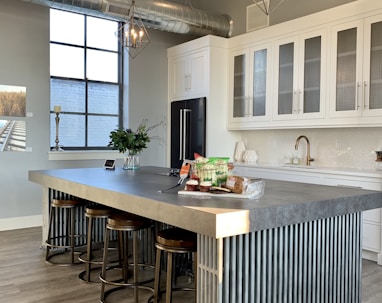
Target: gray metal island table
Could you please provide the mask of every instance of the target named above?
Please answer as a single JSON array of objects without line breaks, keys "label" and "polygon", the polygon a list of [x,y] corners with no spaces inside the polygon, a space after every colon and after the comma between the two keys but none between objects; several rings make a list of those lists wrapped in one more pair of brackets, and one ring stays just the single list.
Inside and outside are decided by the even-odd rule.
[{"label": "gray metal island table", "polygon": [[101,168],[87,168],[29,171],[29,180],[43,186],[43,227],[46,234],[49,199],[52,190],[61,192],[133,213],[161,222],[193,231],[198,234],[197,303],[229,303],[282,302],[295,303],[320,302],[361,302],[361,271],[362,211],[382,207],[382,192],[352,188],[334,187],[269,180],[265,181],[265,194],[261,199],[255,200],[236,198],[179,196],[176,189],[163,193],[158,192],[176,184],[177,178],[162,175],[169,169],[154,167],[142,167],[138,171],[108,170]]}]

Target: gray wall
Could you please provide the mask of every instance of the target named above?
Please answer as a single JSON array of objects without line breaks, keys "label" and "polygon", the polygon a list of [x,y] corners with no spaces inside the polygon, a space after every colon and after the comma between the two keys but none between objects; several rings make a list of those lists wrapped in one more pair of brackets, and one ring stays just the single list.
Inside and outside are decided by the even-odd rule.
[{"label": "gray wall", "polygon": [[[275,24],[297,18],[311,13],[316,12],[354,1],[356,0],[285,0],[273,11],[271,9],[283,0],[270,0],[271,5],[270,24]],[[239,35],[246,32],[246,7],[255,3],[251,0],[207,0],[209,1],[201,0],[193,0],[192,2],[194,7],[200,9],[212,12],[218,14],[227,14],[234,20],[233,36]]]},{"label": "gray wall", "polygon": [[[15,221],[24,223],[32,218],[30,225],[35,223],[34,219],[41,214],[41,187],[28,181],[28,170],[74,167],[87,167],[102,166],[104,160],[58,161],[48,160],[49,142],[49,105],[49,8],[17,0],[0,0],[0,84],[27,86],[27,112],[32,113],[34,117],[25,118],[27,126],[27,147],[32,148],[32,152],[0,152],[0,188],[1,192],[0,205],[0,229],[7,229],[5,225],[9,224],[11,229]],[[131,126],[136,126],[144,117],[154,122],[165,118],[167,102],[167,48],[190,39],[190,37],[176,35],[163,32],[150,32],[152,42],[131,64],[131,68],[135,70],[130,73],[131,107],[126,109],[126,120],[130,120]],[[154,153],[142,154],[142,162],[149,165],[154,164],[165,165],[166,144],[162,143],[160,149],[156,149]],[[162,127],[160,135],[164,141],[165,128]],[[155,140],[150,144],[157,144]]]}]

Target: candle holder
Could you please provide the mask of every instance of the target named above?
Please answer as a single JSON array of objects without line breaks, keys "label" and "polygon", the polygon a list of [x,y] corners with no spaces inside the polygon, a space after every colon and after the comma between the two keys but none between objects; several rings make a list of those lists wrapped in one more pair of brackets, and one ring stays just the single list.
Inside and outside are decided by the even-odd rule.
[{"label": "candle holder", "polygon": [[59,123],[60,121],[59,112],[56,112],[55,123],[56,121],[56,137],[55,142],[56,144],[54,149],[57,151],[62,151],[63,149],[59,147]]}]

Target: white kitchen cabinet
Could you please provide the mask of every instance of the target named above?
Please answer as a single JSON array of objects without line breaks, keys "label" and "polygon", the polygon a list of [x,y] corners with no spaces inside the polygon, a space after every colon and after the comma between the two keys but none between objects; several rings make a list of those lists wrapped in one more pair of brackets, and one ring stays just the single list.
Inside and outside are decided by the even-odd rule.
[{"label": "white kitchen cabinet", "polygon": [[230,55],[229,70],[230,79],[229,84],[230,91],[229,96],[229,125],[233,127],[242,125],[247,127],[253,123],[269,121],[270,115],[270,104],[271,100],[270,95],[271,76],[270,72],[271,54],[271,44],[261,44],[249,46],[239,50],[232,51]]},{"label": "white kitchen cabinet", "polygon": [[[232,130],[302,128],[381,126],[382,112],[382,1],[360,0],[351,3],[264,28],[228,39],[231,51],[228,87],[230,91],[228,102],[228,128]],[[267,106],[266,111],[271,110],[270,114],[255,116],[257,110],[253,110],[251,74],[252,74],[250,46],[255,45],[268,49],[267,76],[270,76],[271,90],[263,85],[263,90],[269,92],[266,102]]]},{"label": "white kitchen cabinet", "polygon": [[[195,98],[206,97],[206,157],[219,156],[226,156],[231,154],[236,142],[240,140],[240,135],[236,133],[227,131],[226,125],[227,109],[227,97],[228,91],[227,87],[228,77],[228,39],[211,35],[207,35],[172,47],[167,50],[168,62],[168,75],[169,91],[168,100],[169,104],[168,108],[167,133],[167,138],[170,138],[171,120],[170,104],[172,101],[192,99]],[[185,66],[193,66],[191,75],[192,89],[182,91],[179,87],[185,86],[182,77],[176,75],[184,75],[188,73]],[[171,150],[171,140],[167,140],[168,151]],[[170,152],[167,152],[167,163],[170,163]],[[195,88],[194,83],[199,83]],[[179,72],[184,69],[184,73]],[[177,90],[174,86],[178,86]]]},{"label": "white kitchen cabinet", "polygon": [[206,96],[208,92],[208,80],[209,70],[208,66],[209,62],[209,52],[208,48],[204,48],[195,51],[191,51],[182,55],[173,57],[169,57],[168,63],[169,73],[169,95],[171,100],[179,100],[189,98],[193,98]]},{"label": "white kitchen cabinet", "polygon": [[[382,234],[381,209],[374,209],[363,212],[363,241],[362,245],[364,252],[364,257],[378,262],[378,264],[382,264],[382,248],[381,244]],[[326,177],[324,183],[326,185],[337,186],[350,187],[354,187],[372,190],[382,190],[382,184],[379,179],[378,182],[370,180],[363,180],[357,177],[353,178],[345,177]]]},{"label": "white kitchen cabinet", "polygon": [[[333,27],[332,36],[332,54],[331,75],[334,75],[331,79],[330,106],[330,116],[337,118],[361,118],[360,124],[376,124],[371,117],[382,116],[382,75],[381,71],[382,59],[382,15],[374,16],[345,23]],[[353,123],[352,119],[340,119],[340,123]]]},{"label": "white kitchen cabinet", "polygon": [[327,63],[327,37],[325,28],[311,32],[303,33],[299,35],[280,39],[275,42],[275,59],[276,63],[274,66],[275,70],[274,83],[275,85],[273,89],[277,94],[274,99],[274,107],[273,119],[277,120],[316,119],[325,117],[325,99],[326,86],[325,79]]},{"label": "white kitchen cabinet", "polygon": [[[304,169],[269,166],[258,166],[256,167],[243,164],[235,163],[233,173],[242,176],[285,181],[296,182],[334,186],[353,187],[371,190],[382,190],[382,176],[379,174],[372,174],[376,176],[366,176],[362,174],[358,174],[351,171],[348,172],[334,169]],[[363,257],[367,259],[375,261],[382,266],[382,209],[373,209],[363,212]]]}]

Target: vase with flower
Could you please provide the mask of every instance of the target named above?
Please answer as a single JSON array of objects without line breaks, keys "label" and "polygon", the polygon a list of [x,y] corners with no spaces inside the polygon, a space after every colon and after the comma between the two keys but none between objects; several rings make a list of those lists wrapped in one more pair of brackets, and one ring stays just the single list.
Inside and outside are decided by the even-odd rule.
[{"label": "vase with flower", "polygon": [[137,170],[140,168],[140,164],[139,155],[143,149],[147,148],[147,145],[150,141],[149,131],[158,126],[162,124],[162,122],[156,124],[151,126],[147,126],[147,121],[144,119],[135,131],[131,129],[116,129],[110,132],[109,136],[110,140],[108,146],[118,150],[119,152],[123,154],[124,162],[123,169],[130,170]]}]

